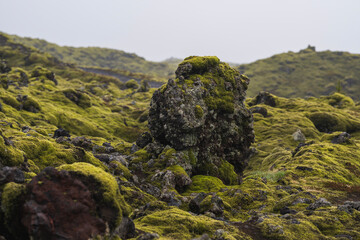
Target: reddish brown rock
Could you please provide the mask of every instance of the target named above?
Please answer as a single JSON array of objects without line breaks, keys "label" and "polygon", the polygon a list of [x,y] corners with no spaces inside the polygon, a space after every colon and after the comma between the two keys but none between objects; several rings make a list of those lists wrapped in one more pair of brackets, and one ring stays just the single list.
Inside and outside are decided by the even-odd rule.
[{"label": "reddish brown rock", "polygon": [[79,179],[73,178],[67,171],[58,171],[53,168],[47,168],[35,178],[27,185],[27,194],[25,203],[23,207],[23,211],[22,224],[26,227],[28,234],[36,239],[89,239],[90,237],[102,234],[106,231],[106,227],[105,223],[101,218],[97,217],[96,204],[88,188]]}]

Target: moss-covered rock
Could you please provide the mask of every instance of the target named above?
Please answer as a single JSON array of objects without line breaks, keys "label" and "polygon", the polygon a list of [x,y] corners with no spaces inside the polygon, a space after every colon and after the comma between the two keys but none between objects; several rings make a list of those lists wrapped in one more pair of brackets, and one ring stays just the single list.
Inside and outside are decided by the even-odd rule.
[{"label": "moss-covered rock", "polygon": [[154,232],[165,238],[172,239],[189,239],[200,236],[204,234],[207,234],[211,236],[215,235],[216,230],[220,229],[224,229],[227,233],[228,237],[224,239],[249,239],[246,235],[234,227],[224,224],[224,222],[219,221],[203,216],[194,216],[189,213],[179,209],[173,207],[167,210],[159,211],[155,212],[144,217],[139,218],[135,220],[135,224],[137,228],[143,231],[148,232]]},{"label": "moss-covered rock", "polygon": [[110,229],[115,229],[121,221],[123,215],[127,216],[130,212],[130,208],[123,198],[120,193],[118,184],[113,176],[103,170],[92,165],[87,163],[73,163],[75,164],[63,165],[57,168],[60,170],[64,170],[68,171],[81,179],[85,183],[89,186],[96,201],[99,207],[104,209],[103,213],[102,218],[109,222]]},{"label": "moss-covered rock", "polygon": [[139,87],[139,85],[136,80],[132,79],[128,80],[125,84],[125,87],[131,89],[138,89]]},{"label": "moss-covered rock", "polygon": [[[153,95],[149,113],[149,128],[154,139],[164,145],[168,145],[179,151],[191,149],[196,152],[197,160],[190,174],[209,174],[219,177],[227,183],[235,183],[237,178],[235,172],[241,172],[247,164],[247,158],[250,154],[249,147],[253,140],[252,119],[250,111],[244,106],[245,92],[249,80],[227,64],[222,62],[216,57],[187,57],[179,66],[176,72],[177,79],[170,81]],[[224,161],[230,164],[228,166]],[[232,170],[230,165],[234,166]]]}]

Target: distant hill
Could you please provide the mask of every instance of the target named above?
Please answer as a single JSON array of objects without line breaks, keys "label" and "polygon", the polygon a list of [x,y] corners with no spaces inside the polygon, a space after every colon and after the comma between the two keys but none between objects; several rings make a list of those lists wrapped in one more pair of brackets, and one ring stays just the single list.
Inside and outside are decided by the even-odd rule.
[{"label": "distant hill", "polygon": [[[302,97],[328,95],[335,92],[340,92],[349,96],[358,101],[360,100],[360,54],[353,54],[346,52],[339,52],[327,51],[317,52],[314,47],[309,47],[298,52],[289,52],[275,55],[269,58],[259,60],[249,64],[240,64],[242,65],[231,64],[241,72],[250,77],[251,81],[247,95],[252,98],[260,91],[267,91],[282,97]],[[14,43],[20,43],[26,46],[35,48],[65,63],[74,64],[87,71],[101,73],[110,76],[118,77],[119,73],[127,78],[133,78],[137,80],[144,79],[160,82],[164,82],[169,78],[173,78],[177,66],[182,60],[175,58],[170,58],[160,62],[152,62],[140,57],[133,53],[128,53],[118,50],[95,47],[63,47],[43,40],[30,38],[24,38],[13,35],[7,35]],[[148,75],[139,77],[139,74]]]},{"label": "distant hill", "polygon": [[250,77],[251,81],[247,96],[255,96],[259,91],[264,90],[283,97],[301,97],[327,95],[339,91],[351,97],[356,100],[360,100],[360,54],[353,54],[346,52],[336,52],[328,51],[316,52],[314,47],[309,46],[308,48],[296,53],[292,52],[278,54],[271,57],[248,64],[243,64],[238,67],[238,70]]},{"label": "distant hill", "polygon": [[119,50],[96,47],[80,47],[78,48],[74,47],[62,46],[39,39],[29,38],[25,37],[25,38],[14,35],[8,35],[13,41],[19,43],[36,48],[55,57],[64,62],[74,64],[83,67],[95,67],[115,69],[139,73],[151,74],[160,77],[173,77],[177,64],[169,64],[166,62],[154,62],[148,61],[141,57],[133,53],[129,53]]}]

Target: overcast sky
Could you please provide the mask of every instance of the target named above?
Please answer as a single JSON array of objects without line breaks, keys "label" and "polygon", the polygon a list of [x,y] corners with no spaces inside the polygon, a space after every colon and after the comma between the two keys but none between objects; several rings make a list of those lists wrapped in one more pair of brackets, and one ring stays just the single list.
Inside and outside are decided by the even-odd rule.
[{"label": "overcast sky", "polygon": [[149,60],[160,61],[170,57],[184,58],[190,55],[217,55],[221,60],[239,63],[245,63],[268,57],[278,53],[303,49],[309,44],[317,46],[317,50],[339,50],[360,53],[360,0],[209,0],[23,0],[0,0],[0,31],[21,36],[39,38],[62,45],[73,46],[97,46],[118,49],[135,53]]}]

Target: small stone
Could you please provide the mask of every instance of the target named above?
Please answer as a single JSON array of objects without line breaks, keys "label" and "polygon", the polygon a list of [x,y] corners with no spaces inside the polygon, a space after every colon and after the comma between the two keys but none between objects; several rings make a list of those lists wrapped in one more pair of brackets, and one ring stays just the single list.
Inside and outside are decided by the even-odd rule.
[{"label": "small stone", "polygon": [[294,140],[296,141],[305,142],[306,140],[305,135],[300,131],[302,130],[298,129],[292,134]]},{"label": "small stone", "polygon": [[11,167],[5,166],[7,167],[3,167],[0,171],[0,185],[10,182],[20,183],[24,183],[25,182],[25,178],[24,174],[21,170],[16,167]]},{"label": "small stone", "polygon": [[295,214],[298,212],[294,210],[287,207],[283,207],[285,208],[280,209],[280,214],[284,215],[287,214]]},{"label": "small stone", "polygon": [[351,137],[351,135],[350,134],[346,132],[343,132],[333,138],[331,142],[331,143],[338,144],[348,143]]},{"label": "small stone", "polygon": [[353,209],[360,211],[360,201],[346,201],[343,205],[339,205],[338,208],[339,210],[344,211],[350,214],[355,210]]},{"label": "small stone", "polygon": [[133,144],[130,150],[131,155],[132,154],[139,150],[140,148],[135,144]]},{"label": "small stone", "polygon": [[296,170],[307,171],[313,171],[313,168],[304,166],[298,166],[297,165]]},{"label": "small stone", "polygon": [[263,107],[254,107],[249,110],[253,113],[258,113],[262,115],[264,116],[262,117],[267,117],[268,115],[267,109]]},{"label": "small stone", "polygon": [[62,136],[66,137],[70,137],[70,135],[68,131],[62,128],[58,128],[60,129],[55,130],[53,138],[57,138]]},{"label": "small stone", "polygon": [[207,194],[200,192],[202,193],[198,193],[195,198],[192,199],[189,204],[190,211],[191,211],[198,214],[200,213],[200,205],[202,201],[206,198]]},{"label": "small stone", "polygon": [[324,207],[332,206],[332,205],[328,200],[324,198],[321,198],[317,200],[314,203],[310,204],[307,208],[307,210],[316,210],[317,208]]},{"label": "small stone", "polygon": [[136,239],[139,240],[151,240],[159,238],[159,235],[156,233],[145,233],[141,235]]},{"label": "small stone", "polygon": [[251,106],[259,104],[263,104],[268,105],[272,107],[275,107],[276,105],[276,101],[273,95],[272,96],[269,92],[261,91],[260,91],[258,95],[256,97],[254,101],[248,104]]},{"label": "small stone", "polygon": [[127,217],[123,217],[123,218],[119,226],[115,231],[115,234],[118,234],[122,239],[126,239],[133,238],[136,236],[135,224],[134,223],[131,219]]},{"label": "small stone", "polygon": [[301,222],[300,221],[296,219],[292,219],[290,222],[292,223],[290,224],[300,224]]}]

